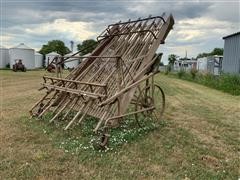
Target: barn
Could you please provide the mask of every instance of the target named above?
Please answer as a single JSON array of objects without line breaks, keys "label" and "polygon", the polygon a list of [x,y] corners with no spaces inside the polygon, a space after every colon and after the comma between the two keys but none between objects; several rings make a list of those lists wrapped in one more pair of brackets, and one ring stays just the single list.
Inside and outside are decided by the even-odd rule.
[{"label": "barn", "polygon": [[227,36],[223,37],[224,41],[224,54],[222,68],[223,68],[223,72],[228,73],[236,74],[240,74],[240,32],[236,32],[238,33],[231,34]]}]

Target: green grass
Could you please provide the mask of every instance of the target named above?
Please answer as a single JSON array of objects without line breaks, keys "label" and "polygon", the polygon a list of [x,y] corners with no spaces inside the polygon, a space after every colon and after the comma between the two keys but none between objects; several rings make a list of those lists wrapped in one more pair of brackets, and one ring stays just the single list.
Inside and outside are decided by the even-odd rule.
[{"label": "green grass", "polygon": [[131,115],[121,123],[121,128],[112,129],[109,147],[107,151],[97,151],[92,148],[91,140],[96,136],[91,132],[97,120],[90,117],[80,126],[74,126],[68,131],[62,130],[68,122],[57,121],[53,124],[48,124],[53,114],[48,114],[41,120],[29,119],[28,109],[44,94],[36,90],[40,87],[41,77],[46,72],[42,71],[34,71],[23,73],[16,73],[9,71],[0,71],[0,78],[3,84],[1,100],[2,108],[0,122],[0,140],[0,179],[126,179],[232,179],[238,179],[240,162],[239,157],[239,123],[240,115],[239,108],[240,96],[235,96],[195,83],[163,75],[157,75],[156,82],[164,89],[166,96],[166,109],[162,121],[154,125],[146,118],[144,127],[139,129]]},{"label": "green grass", "polygon": [[176,73],[178,74],[171,73],[171,76],[190,81],[204,85],[221,91],[226,92],[233,95],[240,95],[240,75],[234,74],[222,74],[218,76],[216,76],[209,74],[205,74],[197,73],[197,71],[193,72],[193,71],[189,73],[182,70],[178,72]]},{"label": "green grass", "polygon": [[[65,152],[73,154],[79,154],[83,151],[89,151],[94,154],[97,150],[94,148],[94,144],[98,139],[100,135],[93,133],[93,130],[96,125],[98,121],[97,119],[91,117],[87,117],[81,125],[77,125],[69,131],[62,130],[66,122],[55,122],[55,124],[49,124],[49,120],[54,116],[50,113],[47,113],[40,121],[36,119],[30,119],[31,124],[30,128],[34,129],[40,133],[43,133],[51,136],[53,134],[52,139],[53,137],[56,147],[63,149]],[[165,121],[156,122],[151,118],[146,117],[146,118],[140,120],[141,124],[141,127],[138,126],[135,119],[131,117],[126,118],[128,119],[123,120],[118,128],[114,128],[109,130],[109,134],[111,134],[111,137],[107,146],[105,150],[99,151],[100,152],[115,151],[119,148],[124,144],[136,142],[145,136],[147,136],[150,132],[159,130],[165,126]],[[23,123],[29,124],[29,119],[23,118]],[[71,119],[71,117],[68,118]]]}]

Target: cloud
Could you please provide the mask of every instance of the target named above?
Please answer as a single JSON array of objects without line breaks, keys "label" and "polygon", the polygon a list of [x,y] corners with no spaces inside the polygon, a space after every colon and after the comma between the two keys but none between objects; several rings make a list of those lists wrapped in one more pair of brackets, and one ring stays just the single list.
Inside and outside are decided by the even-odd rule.
[{"label": "cloud", "polygon": [[91,31],[92,23],[80,22],[70,22],[65,19],[57,19],[52,23],[44,23],[37,25],[33,25],[33,27],[29,26],[31,27],[25,29],[25,32],[31,35],[38,36],[42,36],[55,33],[59,34],[63,34],[69,37],[70,38],[79,40],[82,39],[87,39],[92,38],[97,35],[96,34],[95,32]]},{"label": "cloud", "polygon": [[179,55],[184,56],[187,49],[189,56],[196,56],[198,53],[211,51],[215,47],[223,47],[223,42],[222,37],[240,30],[239,23],[239,1],[224,2],[218,1],[203,1],[199,0],[193,1],[188,0],[182,1],[170,0],[166,1],[146,0],[132,0],[134,1],[121,0],[111,1],[107,0],[99,1],[93,0],[85,1],[40,0],[42,1],[32,0],[26,0],[17,2],[16,0],[3,0],[3,6],[0,18],[2,25],[1,30],[3,37],[5,46],[13,46],[23,41],[30,46],[38,49],[49,40],[56,39],[62,40],[68,45],[70,40],[74,40],[76,44],[87,38],[95,38],[108,24],[120,21],[125,21],[129,19],[135,20],[139,17],[145,17],[150,14],[155,15],[160,15],[164,12],[173,14],[176,22],[173,29],[170,33],[166,40],[166,44],[159,49],[167,54],[172,53],[179,53]]}]

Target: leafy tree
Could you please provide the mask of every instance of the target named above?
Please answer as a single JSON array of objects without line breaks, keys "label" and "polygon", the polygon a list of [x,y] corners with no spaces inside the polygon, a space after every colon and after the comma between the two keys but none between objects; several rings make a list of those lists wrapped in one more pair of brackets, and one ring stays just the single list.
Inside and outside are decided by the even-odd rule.
[{"label": "leafy tree", "polygon": [[98,42],[92,39],[87,39],[89,40],[85,40],[81,43],[83,44],[78,44],[77,47],[79,51],[83,51],[79,54],[84,55],[90,53],[97,47],[98,43]]},{"label": "leafy tree", "polygon": [[49,40],[47,44],[42,46],[41,50],[39,52],[44,55],[49,54],[47,53],[53,52],[53,51],[58,53],[59,54],[64,55],[68,53],[70,53],[70,52],[69,48],[65,46],[64,42],[60,40],[51,40],[50,42]]},{"label": "leafy tree", "polygon": [[168,63],[169,65],[173,65],[174,63],[177,59],[177,55],[173,54],[170,54],[168,57]]},{"label": "leafy tree", "polygon": [[198,54],[196,58],[200,58],[209,56],[209,53],[202,53]]},{"label": "leafy tree", "polygon": [[197,55],[197,58],[207,57],[208,56],[219,55],[223,55],[223,48],[215,48],[209,53],[201,53]]},{"label": "leafy tree", "polygon": [[162,62],[161,61],[159,65],[161,66],[164,66],[164,63]]},{"label": "leafy tree", "polygon": [[210,54],[213,55],[223,55],[223,48],[214,48]]}]

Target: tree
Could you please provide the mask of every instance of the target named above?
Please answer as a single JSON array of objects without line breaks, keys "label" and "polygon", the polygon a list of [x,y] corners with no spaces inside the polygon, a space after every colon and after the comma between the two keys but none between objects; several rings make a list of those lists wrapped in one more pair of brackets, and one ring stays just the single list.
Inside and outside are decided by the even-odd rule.
[{"label": "tree", "polygon": [[64,54],[70,53],[70,52],[69,48],[65,46],[64,42],[60,40],[51,40],[53,41],[48,41],[48,43],[47,44],[42,46],[41,50],[39,52],[44,55],[49,54],[47,53],[54,52],[52,51],[59,53],[57,54],[66,55]]},{"label": "tree", "polygon": [[79,51],[83,51],[79,54],[84,55],[90,53],[97,47],[98,43],[98,42],[92,39],[87,39],[89,40],[85,40],[81,43],[83,44],[78,44],[77,47]]},{"label": "tree", "polygon": [[223,55],[223,48],[214,48],[210,54],[213,55]]},{"label": "tree", "polygon": [[223,48],[215,48],[209,53],[201,53],[197,55],[197,58],[207,57],[208,56],[219,55],[223,55]]},{"label": "tree", "polygon": [[173,65],[174,63],[177,59],[177,55],[173,54],[170,54],[168,57],[168,63],[169,65]]},{"label": "tree", "polygon": [[198,54],[196,58],[200,58],[209,56],[209,53],[202,53]]}]

